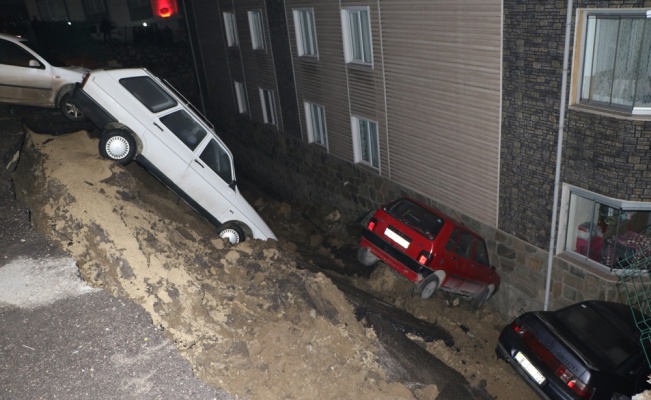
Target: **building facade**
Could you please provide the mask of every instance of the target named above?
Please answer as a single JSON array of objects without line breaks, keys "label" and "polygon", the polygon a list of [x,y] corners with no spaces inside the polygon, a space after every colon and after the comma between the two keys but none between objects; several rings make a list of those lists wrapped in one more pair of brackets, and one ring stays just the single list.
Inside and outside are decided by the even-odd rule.
[{"label": "building facade", "polygon": [[284,0],[195,0],[187,14],[207,114],[220,125],[224,137],[236,154],[240,169],[274,191],[305,201],[328,203],[359,215],[400,195],[410,195],[452,214],[485,236],[504,284],[490,303],[505,315],[543,307],[549,270],[551,309],[584,299],[619,300],[617,260],[646,244],[651,202],[649,161],[648,54],[651,42],[644,1],[579,1],[573,6],[568,98],[559,186],[561,193],[551,270],[548,261],[555,179],[567,2],[459,0],[436,2],[417,0],[350,1]]}]

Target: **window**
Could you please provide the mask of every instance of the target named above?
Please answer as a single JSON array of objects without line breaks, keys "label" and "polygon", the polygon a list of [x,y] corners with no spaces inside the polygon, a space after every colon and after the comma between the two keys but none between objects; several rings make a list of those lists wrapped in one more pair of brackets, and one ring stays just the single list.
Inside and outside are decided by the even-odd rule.
[{"label": "window", "polygon": [[580,103],[627,111],[633,114],[651,114],[651,66],[650,59],[651,37],[651,20],[647,18],[647,11],[591,11],[583,10],[585,30],[581,35],[577,34],[577,40],[583,40],[581,45],[574,48],[582,48],[581,80],[578,101]]},{"label": "window", "polygon": [[296,37],[298,54],[300,56],[307,56],[314,57],[318,56],[317,49],[316,33],[314,19],[314,9],[294,9],[293,13]]},{"label": "window", "polygon": [[377,127],[377,123],[375,122],[351,116],[352,124],[354,155],[354,162],[365,164],[375,168],[379,168],[379,145]]},{"label": "window", "polygon": [[126,89],[153,113],[157,113],[173,107],[177,105],[177,101],[167,93],[154,81],[149,77],[142,77],[124,78],[119,81]]},{"label": "window", "polygon": [[325,111],[323,107],[316,104],[304,102],[307,126],[308,140],[311,143],[316,143],[327,147],[326,136]]},{"label": "window", "polygon": [[566,219],[564,234],[558,236],[564,239],[563,250],[583,260],[589,260],[601,266],[611,269],[620,269],[627,266],[639,256],[651,256],[651,204],[642,202],[633,202],[614,199],[574,187],[566,186],[564,190],[567,206],[567,212],[563,214]]},{"label": "window", "polygon": [[265,50],[264,40],[262,18],[262,14],[261,10],[254,10],[248,12],[248,17],[249,21],[252,44],[252,48],[255,50]]},{"label": "window", "polygon": [[39,0],[37,3],[38,8],[41,15],[41,19],[44,21],[63,21],[68,20],[68,16],[67,12],[66,7],[63,0]]},{"label": "window", "polygon": [[259,91],[261,102],[264,122],[270,124],[277,126],[276,114],[274,96],[274,92],[266,89],[260,88]]},{"label": "window", "polygon": [[231,12],[223,12],[224,25],[226,33],[227,43],[228,47],[237,47],[239,44],[239,40],[237,32],[237,26],[236,21],[235,14]]},{"label": "window", "polygon": [[347,63],[356,63],[372,65],[372,46],[369,13],[368,8],[345,9],[341,11],[345,59]]},{"label": "window", "polygon": [[[29,62],[37,58],[17,45],[11,42],[3,40],[0,40],[0,64],[16,66],[21,67],[29,67]],[[40,65],[40,69],[44,69],[44,65]]]},{"label": "window", "polygon": [[86,14],[99,14],[105,12],[105,7],[104,0],[84,0],[83,2]]},{"label": "window", "polygon": [[233,180],[232,163],[230,155],[216,140],[211,139],[200,155],[200,159],[219,176],[226,182],[230,184]]},{"label": "window", "polygon": [[184,110],[179,110],[161,117],[160,121],[188,147],[192,150],[194,150],[207,134],[206,130],[190,115]]},{"label": "window", "polygon": [[238,108],[238,112],[241,114],[248,114],[248,101],[246,93],[246,89],[244,83],[236,81],[234,83],[237,102]]}]

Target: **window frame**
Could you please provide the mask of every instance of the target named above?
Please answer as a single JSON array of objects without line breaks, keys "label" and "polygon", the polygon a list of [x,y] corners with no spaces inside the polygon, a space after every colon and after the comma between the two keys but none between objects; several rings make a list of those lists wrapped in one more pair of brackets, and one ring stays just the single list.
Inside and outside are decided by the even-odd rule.
[{"label": "window frame", "polygon": [[[341,9],[341,19],[343,39],[345,62],[351,64],[358,64],[373,67],[373,43],[370,7],[350,7]],[[356,39],[353,34],[353,27],[350,21],[352,15],[356,15],[359,29],[359,34]],[[366,13],[367,32],[365,36],[362,30],[364,28],[361,13]],[[354,54],[361,51],[361,56]]]},{"label": "window frame", "polygon": [[236,97],[236,101],[238,108],[239,114],[249,114],[248,98],[246,90],[246,86],[244,82],[234,80],[234,86]]},{"label": "window frame", "polygon": [[[309,143],[314,143],[324,147],[328,148],[326,118],[324,106],[311,102],[305,101],[304,106],[306,121],[308,140]],[[316,110],[319,115],[314,115]]]},{"label": "window frame", "polygon": [[264,34],[263,14],[261,9],[256,9],[247,11],[248,18],[251,38],[251,42],[253,50],[258,50],[262,51],[266,50]]},{"label": "window frame", "polygon": [[259,92],[261,103],[261,107],[263,115],[263,120],[265,124],[273,125],[277,127],[278,126],[276,110],[275,99],[275,95],[273,90],[268,89],[260,87]]},{"label": "window frame", "polygon": [[[379,125],[377,121],[355,116],[351,116],[351,125],[353,141],[354,161],[356,163],[362,164],[375,169],[380,170],[380,154],[379,131]],[[362,138],[362,131],[361,127],[362,123],[366,123],[369,127],[374,125],[375,129],[375,146],[373,146],[373,140],[368,140],[367,142],[366,151],[370,158],[369,160],[365,159]],[[373,151],[375,148],[375,155]]]},{"label": "window frame", "polygon": [[[299,57],[303,57],[318,58],[319,54],[315,21],[315,14],[313,8],[297,8],[292,10],[295,30],[297,51]],[[308,15],[307,19],[302,17]]]},{"label": "window frame", "polygon": [[[639,59],[636,65],[634,92],[631,105],[620,103],[613,103],[615,82],[610,82],[610,99],[606,101],[595,100],[592,90],[588,97],[584,97],[587,90],[585,86],[591,81],[597,79],[593,76],[587,77],[586,69],[594,66],[592,62],[588,60],[590,54],[594,55],[598,51],[592,52],[587,47],[597,48],[590,29],[590,18],[609,19],[617,18],[626,20],[634,18],[646,20],[645,34],[640,39],[640,45],[647,44],[651,41],[651,9],[647,8],[625,9],[583,9],[577,9],[575,38],[573,49],[579,49],[574,52],[572,78],[572,88],[570,96],[570,104],[574,106],[585,106],[619,114],[624,113],[634,116],[639,115],[651,116],[651,80],[645,89],[650,93],[644,97],[649,98],[642,106],[635,106],[635,102],[641,101],[637,97],[640,83],[638,78],[641,71]],[[646,70],[651,74],[651,63],[648,64]],[[615,48],[619,48],[620,43],[617,43]],[[649,39],[644,40],[645,36]]]},{"label": "window frame", "polygon": [[[616,199],[568,184],[563,182],[561,209],[559,221],[559,230],[556,245],[556,255],[562,254],[570,258],[584,263],[601,271],[617,274],[622,269],[614,268],[601,262],[604,259],[596,260],[591,255],[593,250],[589,242],[593,239],[595,230],[599,227],[599,222],[596,217],[600,217],[598,213],[602,206],[619,211],[616,218],[618,218],[614,238],[620,234],[620,223],[625,220],[620,218],[625,214],[640,212],[648,213],[647,222],[651,219],[651,203]],[[572,196],[576,196],[587,203],[592,203],[591,210],[582,207],[580,211],[573,207]],[[578,249],[578,240],[583,238],[578,235],[585,236],[587,243],[585,243],[585,254]],[[590,220],[584,221],[578,214],[590,214]],[[603,256],[607,236],[606,236],[599,250]],[[616,248],[618,244],[616,242],[612,244]],[[597,231],[597,236],[602,237]]]},{"label": "window frame", "polygon": [[226,36],[227,47],[239,47],[239,38],[237,30],[237,22],[235,12],[225,11],[223,14],[224,27]]}]

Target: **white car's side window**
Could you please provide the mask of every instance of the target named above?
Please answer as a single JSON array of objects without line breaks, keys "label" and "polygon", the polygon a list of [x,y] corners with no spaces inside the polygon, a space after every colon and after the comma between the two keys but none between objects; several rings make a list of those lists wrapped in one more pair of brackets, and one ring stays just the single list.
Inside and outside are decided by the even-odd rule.
[{"label": "white car's side window", "polygon": [[226,182],[230,184],[233,180],[232,161],[228,152],[215,140],[210,140],[210,141],[201,153],[200,158],[207,165]]},{"label": "white car's side window", "polygon": [[194,150],[207,134],[204,128],[184,110],[179,110],[161,117],[160,121],[186,145],[191,149]]}]

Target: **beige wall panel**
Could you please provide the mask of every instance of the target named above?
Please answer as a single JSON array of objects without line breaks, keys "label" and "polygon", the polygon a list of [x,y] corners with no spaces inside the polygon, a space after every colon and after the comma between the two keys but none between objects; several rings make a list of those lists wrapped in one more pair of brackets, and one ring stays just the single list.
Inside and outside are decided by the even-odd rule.
[{"label": "beige wall panel", "polygon": [[390,171],[393,180],[493,226],[497,225],[499,154],[501,30],[501,3],[494,0],[420,1],[382,0],[382,40],[386,78]]}]

